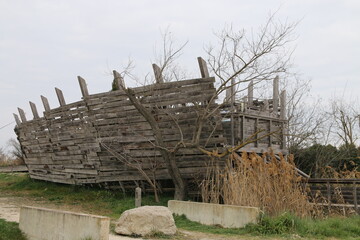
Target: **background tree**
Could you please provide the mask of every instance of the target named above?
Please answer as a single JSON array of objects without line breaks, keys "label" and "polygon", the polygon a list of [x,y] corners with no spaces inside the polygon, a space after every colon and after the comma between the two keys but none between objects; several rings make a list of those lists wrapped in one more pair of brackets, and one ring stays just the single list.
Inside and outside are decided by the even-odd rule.
[{"label": "background tree", "polygon": [[24,162],[24,156],[21,147],[20,143],[15,139],[14,138],[10,138],[7,143],[8,147],[10,147],[10,154],[16,159],[21,160],[19,161]]}]

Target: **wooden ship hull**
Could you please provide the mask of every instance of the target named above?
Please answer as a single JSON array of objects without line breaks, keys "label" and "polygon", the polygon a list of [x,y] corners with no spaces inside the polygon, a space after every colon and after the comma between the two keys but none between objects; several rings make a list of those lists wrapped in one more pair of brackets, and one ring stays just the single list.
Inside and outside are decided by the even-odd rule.
[{"label": "wooden ship hull", "polygon": [[[34,104],[29,102],[35,119],[27,120],[23,110],[19,108],[20,118],[14,113],[17,124],[15,131],[22,148],[25,160],[31,178],[61,183],[82,185],[89,184],[99,184],[105,186],[121,186],[123,182],[143,181],[145,177],[139,171],[139,166],[150,176],[160,180],[169,180],[170,176],[158,150],[154,144],[154,134],[149,124],[133,105],[123,90],[113,91],[89,95],[84,78],[78,77],[83,97],[77,102],[67,104],[60,89],[55,89],[61,106],[50,109],[47,99],[41,95],[44,106],[44,115],[40,117]],[[252,86],[249,87],[249,95],[245,102],[219,105],[213,98],[216,90],[214,86],[215,79],[202,71],[202,78],[171,82],[161,82],[132,89],[143,105],[150,109],[161,129],[167,147],[173,147],[182,139],[191,141],[199,113],[210,104],[214,114],[207,120],[201,135],[200,144],[209,150],[219,149],[237,144],[262,129],[264,134],[275,131],[275,134],[249,144],[239,151],[252,151],[260,153],[271,147],[274,151],[286,154],[285,139],[284,97],[275,96],[273,102],[258,105],[252,98]],[[182,148],[176,154],[176,160],[182,176],[187,179],[194,179],[204,173],[209,157],[195,148]]]}]

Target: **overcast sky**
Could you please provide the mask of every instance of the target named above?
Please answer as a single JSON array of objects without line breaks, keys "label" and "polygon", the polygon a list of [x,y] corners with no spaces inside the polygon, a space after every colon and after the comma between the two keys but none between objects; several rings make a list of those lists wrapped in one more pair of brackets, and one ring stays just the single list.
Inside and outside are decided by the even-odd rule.
[{"label": "overcast sky", "polygon": [[[297,70],[303,77],[312,79],[312,93],[325,99],[335,94],[344,94],[349,97],[359,99],[360,87],[360,0],[290,0],[286,1],[266,0],[243,1],[239,0],[194,0],[168,1],[162,0],[113,1],[74,0],[70,1],[0,0],[0,128],[13,121],[13,113],[17,113],[17,106],[24,109],[28,119],[32,118],[29,101],[36,103],[39,113],[43,111],[40,95],[48,97],[51,107],[59,106],[53,87],[62,89],[67,103],[80,100],[81,94],[76,77],[79,75],[86,79],[91,94],[110,90],[112,78],[108,73],[113,69],[120,69],[130,56],[134,61],[136,66],[135,72],[140,78],[152,70],[151,65],[154,54],[154,47],[162,41],[160,32],[169,26],[178,43],[189,41],[183,55],[179,60],[180,64],[191,73],[198,74],[196,57],[205,55],[203,46],[214,40],[213,33],[222,29],[225,24],[232,24],[235,29],[255,29],[265,21],[269,13],[280,9],[277,16],[282,21],[301,21],[296,30],[297,38],[293,61]],[[0,130],[0,146],[4,147],[7,140],[15,136],[12,124]]]}]

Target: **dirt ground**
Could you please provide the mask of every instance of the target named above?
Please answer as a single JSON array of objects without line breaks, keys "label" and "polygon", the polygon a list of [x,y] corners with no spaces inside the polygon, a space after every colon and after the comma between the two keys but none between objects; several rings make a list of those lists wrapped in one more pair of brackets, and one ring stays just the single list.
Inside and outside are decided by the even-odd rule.
[{"label": "dirt ground", "polygon": [[[31,206],[43,207],[62,210],[77,212],[81,212],[77,206],[58,205],[43,201],[36,201],[33,199],[29,199],[21,197],[4,197],[0,197],[0,218],[10,221],[15,222],[19,222],[20,206],[24,205]],[[239,240],[243,239],[247,240],[251,240],[264,239],[263,237],[247,237],[225,236],[189,231],[179,229],[178,234],[170,239],[179,240]],[[122,236],[117,235],[110,233],[109,240],[141,240],[141,238],[133,238]],[[270,238],[274,240],[276,238]],[[151,240],[156,240],[152,238]]]}]

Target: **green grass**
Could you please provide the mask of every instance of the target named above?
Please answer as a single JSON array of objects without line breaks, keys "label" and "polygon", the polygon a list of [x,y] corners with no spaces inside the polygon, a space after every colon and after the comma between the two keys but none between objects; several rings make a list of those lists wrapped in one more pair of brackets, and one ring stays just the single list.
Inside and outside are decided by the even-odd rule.
[{"label": "green grass", "polygon": [[176,224],[177,227],[183,229],[190,231],[196,231],[200,232],[216,234],[229,235],[240,235],[250,233],[248,229],[242,228],[244,229],[230,228],[226,228],[226,229],[219,226],[211,226],[203,225],[199,223],[190,221],[186,217],[182,215],[182,216],[175,215],[174,217]]},{"label": "green grass", "polygon": [[[35,200],[50,202],[57,205],[77,205],[82,210],[90,213],[108,216],[114,219],[118,218],[124,211],[135,207],[134,199],[134,195],[131,193],[125,196],[121,191],[111,191],[103,189],[78,186],[53,183],[43,181],[33,180],[24,174],[0,174],[0,187],[1,191],[14,196],[26,197],[30,197]],[[142,205],[157,205],[166,206],[170,196],[162,196],[159,203],[156,203],[153,196],[149,195],[142,196]]]},{"label": "green grass", "polygon": [[18,223],[10,222],[8,222],[2,219],[0,219],[0,240],[26,240],[26,237],[23,235],[18,226]]},{"label": "green grass", "polygon": [[291,214],[285,213],[285,214],[275,217],[262,216],[258,224],[250,224],[241,229],[229,229],[213,226],[208,226],[190,221],[184,216],[175,216],[176,225],[180,228],[191,231],[197,231],[207,233],[226,235],[238,235],[273,236],[278,236],[286,238],[296,235],[306,238],[317,239],[322,239],[332,237],[340,239],[360,239],[360,216],[355,216],[347,218],[343,218],[337,217],[319,220],[309,219],[301,219]]},{"label": "green grass", "polygon": [[[60,205],[73,205],[77,207],[82,211],[95,214],[104,215],[116,219],[126,210],[134,208],[134,194],[130,193],[126,197],[119,191],[111,191],[100,189],[44,182],[30,179],[26,174],[0,174],[0,192],[13,196],[29,197],[34,200],[44,201]],[[267,238],[272,236],[286,238],[296,235],[306,238],[317,239],[323,239],[333,237],[340,239],[360,239],[360,216],[345,218],[338,217],[319,220],[298,218],[293,215],[286,213],[275,218],[264,216],[261,217],[259,224],[253,225],[249,225],[242,229],[225,229],[218,226],[207,226],[187,220],[184,216],[175,216],[175,221],[178,228],[190,231],[195,231],[216,234],[237,236],[240,235],[252,235],[261,236]],[[143,196],[143,205],[159,205],[166,206],[171,196],[161,196],[161,202],[156,204],[152,195]],[[8,238],[1,238],[2,235],[0,231],[0,240]],[[14,223],[10,223],[11,226],[16,226]]]}]

